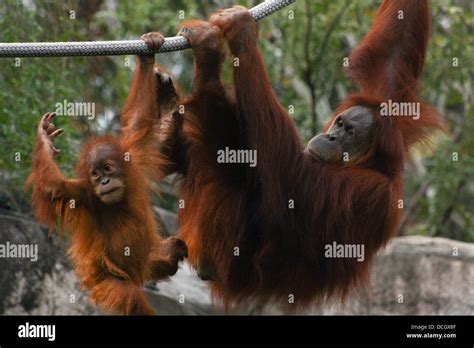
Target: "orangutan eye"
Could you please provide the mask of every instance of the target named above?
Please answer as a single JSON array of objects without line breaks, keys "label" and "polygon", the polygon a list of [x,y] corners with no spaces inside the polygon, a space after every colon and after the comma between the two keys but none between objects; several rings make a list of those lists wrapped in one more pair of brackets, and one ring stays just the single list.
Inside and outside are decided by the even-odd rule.
[{"label": "orangutan eye", "polygon": [[112,167],[108,164],[107,163],[104,167],[104,170],[108,172],[110,172],[112,169]]},{"label": "orangutan eye", "polygon": [[96,170],[94,170],[91,172],[91,176],[93,177],[97,177],[99,174],[100,173]]},{"label": "orangutan eye", "polygon": [[343,126],[343,122],[341,117],[339,117],[336,121],[336,125],[339,127],[342,127]]},{"label": "orangutan eye", "polygon": [[350,125],[345,127],[345,132],[350,135],[354,135],[354,130],[353,126]]}]

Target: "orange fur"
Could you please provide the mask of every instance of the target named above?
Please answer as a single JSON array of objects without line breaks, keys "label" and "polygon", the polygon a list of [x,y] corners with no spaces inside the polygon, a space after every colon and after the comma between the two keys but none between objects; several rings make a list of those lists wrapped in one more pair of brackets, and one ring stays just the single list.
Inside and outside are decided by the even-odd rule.
[{"label": "orange fur", "polygon": [[[166,164],[158,151],[156,130],[161,114],[158,103],[157,90],[157,78],[153,70],[153,64],[138,59],[138,65],[135,71],[128,100],[124,109],[122,134],[118,136],[109,135],[91,139],[84,145],[77,168],[78,179],[70,180],[63,176],[48,149],[48,144],[39,136],[36,145],[32,171],[27,184],[33,186],[32,203],[39,221],[49,225],[51,231],[58,222],[61,228],[70,233],[71,243],[70,253],[78,275],[86,289],[91,291],[91,300],[111,313],[144,315],[154,313],[142,289],[143,284],[146,280],[166,278],[177,271],[177,261],[186,250],[178,250],[178,239],[162,240],[158,233],[152,210],[149,192],[152,179],[160,176],[155,170]],[[103,204],[94,193],[89,176],[90,167],[87,156],[100,144],[114,144],[118,150],[112,157],[123,168],[126,192],[122,201],[112,205]]]},{"label": "orange fur", "polygon": [[[370,32],[351,57],[351,74],[361,88],[361,92],[350,96],[338,109],[336,114],[354,105],[368,106],[375,117],[375,133],[371,150],[362,160],[342,166],[322,162],[307,152],[298,137],[294,124],[275,96],[258,47],[255,23],[249,15],[222,23],[222,17],[211,17],[211,24],[219,26],[239,64],[234,69],[235,102],[226,94],[218,77],[222,60],[219,39],[210,35],[204,24],[196,21],[183,24],[193,29],[190,39],[195,55],[195,86],[192,97],[185,102],[186,112],[180,137],[182,142],[172,160],[181,160],[178,171],[182,174],[181,196],[186,206],[179,212],[183,237],[189,246],[191,263],[201,272],[210,265],[216,276],[211,285],[214,295],[230,306],[243,302],[276,302],[288,305],[290,295],[294,295],[293,309],[302,308],[311,303],[321,304],[330,298],[345,298],[354,287],[368,284],[370,267],[374,256],[396,232],[402,213],[398,201],[403,198],[403,169],[410,146],[426,139],[430,130],[441,128],[442,122],[433,110],[423,103],[420,119],[381,117],[379,113],[380,103],[390,98],[395,101],[419,101],[416,85],[423,65],[429,33],[429,8],[426,0],[385,0]],[[216,163],[216,151],[227,147],[234,149],[257,149],[258,166]],[[364,244],[366,260],[359,262],[353,258],[330,259],[325,257],[325,246],[335,241],[340,244]],[[405,21],[399,24],[397,17],[399,9],[404,11]],[[294,208],[288,207],[292,200]]]}]

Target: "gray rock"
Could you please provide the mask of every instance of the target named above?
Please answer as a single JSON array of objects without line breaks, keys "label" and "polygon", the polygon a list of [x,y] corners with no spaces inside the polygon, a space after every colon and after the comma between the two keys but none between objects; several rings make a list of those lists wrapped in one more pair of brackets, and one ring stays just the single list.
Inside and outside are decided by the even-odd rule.
[{"label": "gray rock", "polygon": [[159,225],[161,234],[165,236],[169,236],[176,235],[179,231],[179,227],[177,222],[176,215],[173,213],[156,206],[153,209],[157,218]]},{"label": "gray rock", "polygon": [[[66,237],[54,236],[50,238],[46,229],[37,224],[35,220],[8,211],[0,210],[0,244],[32,244],[38,246],[38,259],[35,263],[26,258],[0,258],[0,314],[13,315],[83,315],[102,314],[98,308],[90,304],[87,293],[81,290],[81,286],[76,277],[66,253],[68,245]],[[213,314],[220,313],[219,308],[212,305],[209,292],[204,282],[200,281],[190,267],[184,264],[175,276],[168,282],[147,284],[146,291],[151,303],[159,314]]]},{"label": "gray rock", "polygon": [[411,315],[433,315],[474,314],[474,245],[442,238],[435,238],[420,236],[407,236],[395,238],[385,251],[376,259],[371,277],[371,289],[362,290],[350,298],[345,306],[336,304],[324,312],[328,314]]},{"label": "gray rock", "polygon": [[88,303],[87,296],[81,290],[70,264],[65,255],[66,241],[61,241],[60,237],[49,238],[47,230],[39,226],[34,220],[8,211],[0,210],[0,244],[30,244],[38,247],[38,253],[37,262],[27,258],[0,258],[0,314],[17,315],[30,314],[34,315],[49,314],[93,314],[98,312]]}]

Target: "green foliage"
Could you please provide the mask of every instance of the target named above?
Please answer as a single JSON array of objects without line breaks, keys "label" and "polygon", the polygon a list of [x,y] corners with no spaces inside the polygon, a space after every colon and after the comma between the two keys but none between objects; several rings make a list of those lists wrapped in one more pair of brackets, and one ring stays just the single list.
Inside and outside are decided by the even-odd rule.
[{"label": "green foliage", "polygon": [[[474,14],[469,0],[432,1],[433,29],[423,81],[422,95],[437,107],[446,120],[449,130],[447,135],[434,135],[431,152],[415,151],[405,179],[406,213],[403,232],[443,236],[470,241],[474,240],[474,137],[473,82],[474,60]],[[29,211],[28,199],[23,192],[23,184],[28,173],[37,122],[42,114],[55,109],[55,104],[63,100],[95,102],[97,115],[96,120],[57,118],[59,124],[67,133],[57,141],[62,153],[59,157],[60,166],[70,175],[82,142],[88,135],[119,130],[120,110],[127,96],[134,57],[73,58],[22,59],[19,67],[14,59],[1,59],[0,80],[0,172],[0,206],[18,210]],[[289,109],[304,142],[319,132],[332,111],[351,89],[343,70],[343,60],[369,30],[380,1],[364,0],[298,0],[298,2],[267,18],[260,23],[260,43],[274,88],[283,106]],[[23,1],[8,0],[0,3],[0,42],[103,40],[133,39],[149,31],[160,31],[167,36],[174,36],[182,20],[193,18],[205,19],[217,9],[239,4],[250,7],[260,1],[228,0],[205,0],[199,1],[177,0],[103,2],[100,7],[93,8],[95,2],[77,1]],[[184,90],[189,92],[192,80],[192,50],[159,55],[158,59],[179,81]],[[171,209],[177,207],[168,185],[159,203]],[[231,64],[229,60],[225,67],[225,78],[231,82]],[[17,153],[21,153],[21,162],[14,161]],[[453,161],[453,153],[458,153],[458,161]],[[453,66],[456,57],[459,66]]]},{"label": "green foliage", "polygon": [[412,233],[422,232],[434,236],[442,236],[474,242],[474,187],[473,183],[474,171],[474,106],[473,80],[474,62],[474,14],[468,9],[472,7],[469,1],[451,1],[437,2],[433,8],[433,29],[423,81],[423,95],[435,105],[447,121],[449,130],[448,137],[438,138],[434,145],[436,150],[425,162],[425,174],[421,177],[405,176],[412,189],[406,191],[406,197],[413,196],[420,185],[410,185],[414,182],[430,182],[429,186],[425,193],[418,198],[418,208],[413,214]]},{"label": "green foliage", "polygon": [[[0,145],[2,149],[0,157],[0,174],[2,178],[0,189],[0,204],[19,210],[25,210],[23,187],[29,171],[31,156],[38,122],[43,113],[54,110],[55,103],[65,99],[73,100],[80,90],[87,88],[88,82],[83,67],[84,59],[72,60],[56,58],[46,59],[2,59],[0,74]],[[78,35],[77,26],[65,20],[66,13],[47,3],[40,10],[28,9],[17,0],[0,3],[0,30],[2,34],[2,41],[9,42],[36,41],[55,41],[75,37],[79,40],[84,38]],[[64,137],[58,141],[58,145],[67,154],[74,152],[74,140],[77,136],[73,129],[68,129],[70,137]],[[59,160],[66,172],[71,172],[71,161],[65,156],[61,156]],[[59,118],[57,122],[60,128],[70,122]],[[61,28],[61,33],[54,29],[54,24]],[[84,76],[81,80],[76,77]]]}]

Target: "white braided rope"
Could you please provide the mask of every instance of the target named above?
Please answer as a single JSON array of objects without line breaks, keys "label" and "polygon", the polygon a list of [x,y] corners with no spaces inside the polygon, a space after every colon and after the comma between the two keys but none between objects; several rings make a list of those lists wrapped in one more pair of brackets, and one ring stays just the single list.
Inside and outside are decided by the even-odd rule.
[{"label": "white braided rope", "polygon": [[[158,52],[154,52],[150,50],[143,40],[98,41],[72,42],[51,42],[29,43],[0,43],[0,58],[13,57],[55,57],[78,56],[100,56],[123,55],[138,55],[169,52],[183,50],[191,47],[185,38],[180,36],[173,37],[165,38],[165,41]],[[269,15],[296,1],[294,0],[267,0],[249,10],[255,20],[258,21]]]}]

